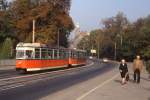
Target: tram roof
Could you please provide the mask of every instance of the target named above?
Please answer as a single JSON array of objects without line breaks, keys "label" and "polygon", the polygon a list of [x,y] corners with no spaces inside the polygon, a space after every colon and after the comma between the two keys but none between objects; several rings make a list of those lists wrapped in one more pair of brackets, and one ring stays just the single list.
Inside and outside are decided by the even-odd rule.
[{"label": "tram roof", "polygon": [[[58,49],[57,47],[49,47],[45,44],[37,43],[21,43],[23,42],[19,43],[18,42],[17,47],[39,47],[53,49]],[[68,48],[60,47],[59,49],[70,50],[72,51],[76,51],[85,52],[85,50],[76,49]]]},{"label": "tram roof", "polygon": [[17,47],[48,47],[44,44],[38,43],[19,43],[18,42]]}]

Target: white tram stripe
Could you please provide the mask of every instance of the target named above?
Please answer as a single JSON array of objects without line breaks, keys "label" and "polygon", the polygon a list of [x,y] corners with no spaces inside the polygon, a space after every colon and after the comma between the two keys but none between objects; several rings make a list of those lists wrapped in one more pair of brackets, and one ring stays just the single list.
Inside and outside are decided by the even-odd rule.
[{"label": "white tram stripe", "polygon": [[68,67],[68,65],[64,65],[64,66],[50,67],[46,67],[40,68],[27,68],[27,71],[35,71],[46,70],[50,69],[63,68]]}]

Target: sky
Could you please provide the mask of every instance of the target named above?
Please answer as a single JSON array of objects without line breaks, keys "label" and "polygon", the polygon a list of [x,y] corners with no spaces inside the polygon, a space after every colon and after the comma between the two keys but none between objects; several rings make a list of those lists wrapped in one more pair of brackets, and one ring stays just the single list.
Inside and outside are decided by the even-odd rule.
[{"label": "sky", "polygon": [[73,19],[73,20],[75,24],[79,24],[82,31],[90,31],[94,29],[100,28],[102,25],[101,21],[104,19],[114,16],[119,12],[123,12],[126,17],[132,22],[137,20],[138,18],[143,17],[147,17],[145,16],[150,15],[150,0],[72,0],[72,4],[70,14]]}]

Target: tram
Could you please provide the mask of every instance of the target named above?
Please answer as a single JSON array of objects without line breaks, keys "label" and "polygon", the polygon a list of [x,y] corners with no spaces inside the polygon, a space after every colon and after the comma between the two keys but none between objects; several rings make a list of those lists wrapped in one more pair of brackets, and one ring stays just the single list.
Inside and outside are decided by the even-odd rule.
[{"label": "tram", "polygon": [[16,47],[16,70],[25,73],[23,72],[35,71],[51,69],[58,68],[63,68],[73,66],[79,65],[83,65],[86,64],[86,52],[83,50],[76,50],[60,48],[47,48],[49,47],[44,44],[38,43],[18,43]]}]

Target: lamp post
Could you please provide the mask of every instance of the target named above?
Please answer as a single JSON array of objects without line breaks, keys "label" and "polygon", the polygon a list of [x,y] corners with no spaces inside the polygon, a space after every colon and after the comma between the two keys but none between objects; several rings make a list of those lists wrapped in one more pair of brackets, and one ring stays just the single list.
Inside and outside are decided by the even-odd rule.
[{"label": "lamp post", "polygon": [[100,42],[98,40],[98,50],[97,52],[98,56],[98,60],[100,57]]},{"label": "lamp post", "polygon": [[32,43],[36,42],[35,41],[35,20],[33,20],[33,30]]},{"label": "lamp post", "polygon": [[115,46],[114,49],[115,47],[114,56],[114,60],[116,60],[117,56],[117,43],[115,41],[114,46]]},{"label": "lamp post", "polygon": [[58,28],[57,37],[57,46],[59,49],[60,43],[59,45],[60,33]]}]

